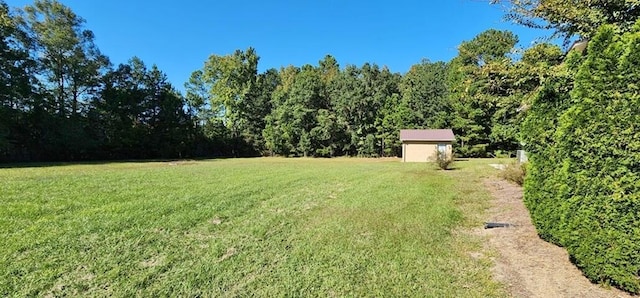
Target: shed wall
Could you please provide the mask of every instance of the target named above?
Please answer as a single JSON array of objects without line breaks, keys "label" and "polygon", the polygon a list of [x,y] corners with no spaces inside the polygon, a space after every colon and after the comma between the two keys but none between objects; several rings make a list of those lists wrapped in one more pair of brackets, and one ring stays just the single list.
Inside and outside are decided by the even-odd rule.
[{"label": "shed wall", "polygon": [[427,162],[434,161],[438,146],[438,144],[446,144],[446,153],[448,157],[452,157],[452,147],[450,142],[437,142],[415,141],[405,141],[403,144],[403,162]]}]

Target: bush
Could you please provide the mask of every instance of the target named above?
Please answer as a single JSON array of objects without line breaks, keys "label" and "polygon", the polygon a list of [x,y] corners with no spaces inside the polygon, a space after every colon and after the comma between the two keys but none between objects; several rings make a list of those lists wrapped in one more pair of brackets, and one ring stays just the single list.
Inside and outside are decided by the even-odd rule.
[{"label": "bush", "polygon": [[491,155],[496,158],[511,158],[513,155],[513,151],[503,150],[494,150]]},{"label": "bush", "polygon": [[499,177],[508,181],[513,182],[521,186],[524,184],[524,180],[526,173],[526,164],[522,163],[514,162],[509,164],[499,173]]},{"label": "bush", "polygon": [[[637,126],[640,121],[640,100],[638,83],[640,79],[640,21],[632,32],[621,35],[615,27],[605,26],[590,40],[586,57],[579,57],[574,53],[568,58],[567,67],[578,66],[578,73],[567,72],[567,77],[550,79],[537,96],[525,120],[522,131],[530,155],[527,179],[525,183],[525,201],[540,237],[565,247],[572,260],[590,280],[615,286],[633,293],[640,293],[640,133]],[[565,89],[574,87],[568,98]],[[568,78],[575,78],[573,85]]]},{"label": "bush", "polygon": [[444,152],[437,151],[434,159],[436,164],[440,169],[445,170],[451,169],[450,168],[453,163],[453,156],[449,156]]}]

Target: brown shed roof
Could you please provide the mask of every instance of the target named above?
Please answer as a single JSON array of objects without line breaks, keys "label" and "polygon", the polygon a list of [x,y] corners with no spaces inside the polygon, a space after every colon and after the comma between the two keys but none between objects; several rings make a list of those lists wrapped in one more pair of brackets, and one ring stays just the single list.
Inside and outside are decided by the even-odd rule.
[{"label": "brown shed roof", "polygon": [[403,141],[454,141],[455,137],[453,131],[450,129],[416,129],[412,130],[400,130],[400,140]]}]

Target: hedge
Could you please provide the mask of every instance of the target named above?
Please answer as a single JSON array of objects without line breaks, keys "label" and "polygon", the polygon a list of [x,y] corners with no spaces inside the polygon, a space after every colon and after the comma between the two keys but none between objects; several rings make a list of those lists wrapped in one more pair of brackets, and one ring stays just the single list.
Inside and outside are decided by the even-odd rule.
[{"label": "hedge", "polygon": [[566,248],[572,260],[590,280],[615,286],[633,293],[640,293],[640,21],[631,32],[621,33],[615,26],[603,26],[590,41],[586,55],[572,53],[556,76],[547,81],[532,104],[522,128],[523,138],[530,156],[529,172],[525,184],[525,202],[541,237]]}]

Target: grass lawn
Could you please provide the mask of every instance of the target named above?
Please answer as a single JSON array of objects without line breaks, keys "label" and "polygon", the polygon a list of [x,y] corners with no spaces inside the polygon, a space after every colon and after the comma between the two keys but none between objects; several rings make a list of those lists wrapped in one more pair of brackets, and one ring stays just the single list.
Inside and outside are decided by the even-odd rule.
[{"label": "grass lawn", "polygon": [[396,160],[356,159],[295,159],[262,158],[217,160],[177,163],[157,162],[84,164],[0,169],[0,296],[290,296],[359,296],[486,297],[504,295],[503,288],[491,279],[490,262],[485,258],[472,258],[471,252],[482,250],[481,240],[461,231],[482,222],[481,212],[488,205],[488,197],[480,183],[482,172],[491,171],[486,160],[461,161],[455,164],[456,171],[440,171],[430,164],[404,164]]}]

